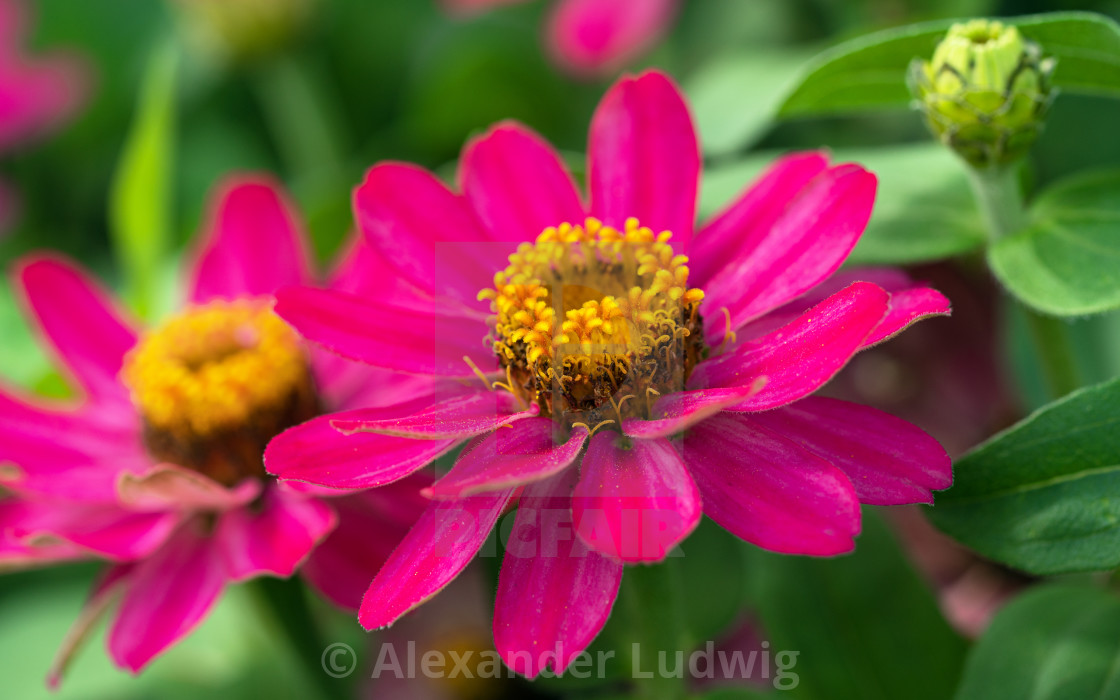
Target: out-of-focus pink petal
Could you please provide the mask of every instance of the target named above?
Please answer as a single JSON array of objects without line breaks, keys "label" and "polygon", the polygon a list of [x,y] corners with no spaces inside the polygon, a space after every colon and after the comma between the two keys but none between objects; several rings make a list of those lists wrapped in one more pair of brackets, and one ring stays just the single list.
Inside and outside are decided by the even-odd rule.
[{"label": "out-of-focus pink petal", "polygon": [[578,75],[597,75],[611,72],[624,66],[651,47],[667,30],[673,19],[679,0],[559,0],[549,20],[548,41],[550,51],[559,65]]},{"label": "out-of-focus pink petal", "polygon": [[62,539],[84,549],[115,561],[129,561],[145,557],[163,546],[184,517],[181,513],[172,511],[145,513],[132,512],[114,506],[79,505],[69,502],[44,501],[29,503],[21,523],[11,526],[11,534],[28,542],[46,536]]},{"label": "out-of-focus pink petal", "polygon": [[458,498],[480,492],[498,490],[526,484],[546,478],[568,467],[578,456],[587,438],[587,431],[580,427],[575,428],[566,442],[558,443],[554,433],[553,421],[549,418],[534,418],[514,423],[507,428],[500,428],[480,438],[464,450],[449,473],[425,492],[436,498]]},{"label": "out-of-focus pink petal", "polygon": [[45,136],[68,120],[87,98],[91,76],[87,65],[78,57],[59,52],[40,58],[31,59],[16,54],[9,48],[0,48],[0,102],[3,106],[3,112],[0,116],[0,150],[5,152]]},{"label": "out-of-focus pink petal", "polygon": [[108,640],[109,652],[116,664],[135,673],[186,635],[203,620],[221,593],[226,579],[221,558],[209,535],[201,532],[201,523],[186,523],[170,541],[155,554],[137,565],[130,575],[120,608],[109,632]]},{"label": "out-of-focus pink petal", "polygon": [[414,475],[389,485],[331,499],[330,505],[338,515],[338,525],[315,549],[300,570],[301,574],[329,600],[341,608],[357,611],[363,595],[380,568],[431,501],[420,496],[420,490],[432,482],[428,476]]},{"label": "out-of-focus pink petal", "polygon": [[463,439],[475,436],[538,415],[539,409],[535,405],[526,411],[509,392],[489,392],[483,391],[448,398],[413,413],[400,413],[387,418],[385,408],[352,411],[332,421],[332,426],[342,434],[373,433],[417,439]]},{"label": "out-of-focus pink petal", "polygon": [[26,530],[26,522],[36,519],[38,510],[47,506],[20,498],[6,497],[0,500],[0,571],[5,571],[83,558],[88,558],[89,552],[69,542],[51,536],[27,538],[21,535],[21,530]]},{"label": "out-of-focus pink petal", "polygon": [[789,206],[744,258],[732,260],[705,286],[705,299],[701,306],[707,320],[705,336],[711,346],[720,344],[726,331],[723,308],[728,310],[732,330],[806,292],[836,271],[847,257],[862,234],[870,217],[876,190],[876,176],[856,165],[846,164],[831,168],[817,176]]},{"label": "out-of-focus pink petal", "polygon": [[850,481],[843,471],[791,441],[750,421],[748,416],[724,413],[692,428],[685,438],[682,455],[702,494],[705,513],[732,534],[768,550],[790,554],[829,556],[851,551],[860,528],[859,500]]},{"label": "out-of-focus pink petal", "polygon": [[513,488],[503,491],[486,493],[451,501],[433,501],[378,573],[363,598],[358,621],[368,630],[389,625],[436,594],[457,576],[481,548],[513,494]]},{"label": "out-of-focus pink petal", "polygon": [[34,315],[40,328],[53,346],[57,355],[92,399],[128,403],[128,393],[118,378],[125,353],[136,344],[137,338],[132,322],[112,304],[108,295],[73,264],[58,257],[36,256],[22,260],[17,266],[16,276],[26,304]]},{"label": "out-of-focus pink petal", "polygon": [[670,78],[660,72],[647,72],[638,77],[626,77],[615,84],[603,98],[592,120],[588,149],[591,213],[611,226],[621,227],[630,216],[657,233],[666,230],[672,231],[674,248],[678,253],[687,251],[692,237],[700,171],[699,146],[690,114],[680,91]]},{"label": "out-of-focus pink petal", "polygon": [[581,465],[580,478],[573,495],[572,508],[579,536],[584,543],[601,553],[624,562],[658,562],[690,534],[699,522],[702,512],[699,492],[676,448],[665,438],[633,440],[630,445],[620,445],[621,437],[610,431],[604,431],[593,437]]},{"label": "out-of-focus pink petal", "polygon": [[483,319],[465,316],[431,306],[424,310],[395,307],[339,292],[302,287],[281,289],[277,294],[276,312],[307,338],[340,355],[381,368],[409,373],[448,376],[473,376],[473,371],[463,357],[470,357],[484,371],[493,371],[496,367],[494,356],[482,343],[489,329]]},{"label": "out-of-focus pink petal", "polygon": [[605,624],[617,595],[623,571],[623,565],[588,548],[575,534],[571,518],[571,495],[576,476],[574,469],[528,486],[521,498],[501,569],[495,606],[493,629],[496,648],[509,667],[524,676],[534,678],[547,668],[559,674],[589,645]]},{"label": "out-of-focus pink petal", "polygon": [[398,274],[417,287],[438,299],[444,299],[478,309],[487,309],[477,299],[478,291],[492,285],[494,273],[508,264],[506,259],[515,246],[491,240],[481,226],[463,197],[452,192],[431,173],[415,166],[396,163],[383,163],[375,166],[367,173],[365,181],[354,192],[354,208],[356,221],[372,247],[395,265]]},{"label": "out-of-focus pink petal", "polygon": [[246,479],[235,487],[228,488],[199,472],[173,464],[157,464],[140,474],[125,473],[118,479],[117,488],[121,504],[131,509],[139,511],[188,510],[225,510],[245,505],[257,497],[261,491],[261,482],[257,479]]},{"label": "out-of-focus pink petal", "polygon": [[460,440],[421,440],[370,433],[342,434],[330,425],[335,420],[346,420],[350,413],[339,413],[318,417],[286,431],[272,440],[265,450],[264,460],[267,471],[282,479],[300,481],[340,489],[371,488],[397,481],[421,468],[453,448]]},{"label": "out-of-focus pink petal", "polygon": [[865,341],[863,347],[869,347],[890,339],[917,321],[936,315],[949,315],[951,311],[950,302],[942,293],[930,288],[914,288],[891,293],[889,312],[877,328]]},{"label": "out-of-focus pink petal", "polygon": [[766,378],[759,378],[753,384],[719,389],[703,389],[678,392],[663,396],[657,400],[650,420],[628,419],[624,421],[622,427],[625,434],[631,437],[650,439],[669,436],[682,431],[692,425],[731,406],[742,402],[762,389],[766,382]]},{"label": "out-of-focus pink petal", "polygon": [[87,502],[114,503],[116,499],[115,482],[121,473],[142,471],[150,466],[150,460],[141,448],[138,421],[134,413],[130,425],[125,425],[117,411],[109,411],[108,421],[99,406],[66,407],[19,395],[0,387],[0,484],[14,491]]},{"label": "out-of-focus pink petal", "polygon": [[307,284],[311,281],[311,259],[306,237],[299,225],[295,209],[278,183],[266,176],[248,175],[228,179],[219,186],[211,204],[210,218],[190,276],[190,300],[195,303],[202,303],[214,298],[234,299],[249,296],[267,296],[284,286]]},{"label": "out-of-focus pink petal", "polygon": [[908,422],[867,406],[829,398],[809,397],[790,406],[752,415],[750,420],[797,443],[804,449],[825,459],[845,472],[851,481],[861,502],[876,505],[893,505],[933,502],[932,491],[947,489],[952,483],[951,459],[943,447],[925,432]]},{"label": "out-of-focus pink petal", "polygon": [[735,200],[701,228],[689,252],[689,284],[702,289],[731,261],[745,259],[767,236],[771,229],[811,181],[828,168],[828,155],[823,152],[803,152],[791,154],[777,160]]},{"label": "out-of-focus pink petal", "polygon": [[58,690],[62,677],[74,656],[81,647],[100,619],[108,610],[116,599],[116,594],[127,581],[128,574],[133,570],[133,565],[128,564],[112,566],[103,573],[94,586],[78,618],[68,632],[55,657],[47,676],[47,685],[52,690]]},{"label": "out-of-focus pink petal", "polygon": [[[471,141],[464,150],[460,163],[459,178],[464,195],[493,240],[515,242],[531,241],[546,228],[566,222],[574,224],[582,223],[586,214],[578,192],[566,168],[550,145],[529,129],[514,122],[507,122],[494,127],[483,136]],[[490,273],[506,267],[499,261],[499,266]]]},{"label": "out-of-focus pink petal", "polygon": [[835,375],[861,346],[864,340],[878,325],[888,311],[889,294],[874,284],[859,281],[814,307],[790,324],[768,335],[741,345],[731,352],[698,364],[690,378],[690,384],[713,386],[740,386],[766,377],[766,384],[748,399],[728,409],[738,411],[761,411],[790,403],[815,391]]},{"label": "out-of-focus pink petal", "polygon": [[327,504],[313,497],[307,497],[281,487],[274,487],[266,490],[258,505],[251,508],[237,508],[225,512],[218,521],[214,535],[228,578],[234,581],[241,581],[260,575],[290,576],[310,554],[315,547],[336,525],[336,516]]}]

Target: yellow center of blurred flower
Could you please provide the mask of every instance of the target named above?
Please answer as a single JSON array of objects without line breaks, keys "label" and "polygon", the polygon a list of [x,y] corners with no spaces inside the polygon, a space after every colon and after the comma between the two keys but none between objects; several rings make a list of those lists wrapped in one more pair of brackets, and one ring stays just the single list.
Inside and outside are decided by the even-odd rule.
[{"label": "yellow center of blurred flower", "polygon": [[308,364],[298,335],[271,311],[270,304],[258,300],[217,301],[188,309],[145,336],[127,356],[121,374],[145,423],[145,443],[152,458],[194,468],[224,483],[232,484],[247,476],[264,474],[260,456],[269,440],[284,429],[316,415],[317,407]]},{"label": "yellow center of blurred flower", "polygon": [[682,388],[688,375],[706,351],[702,339],[699,305],[704,292],[688,287],[687,256],[673,254],[668,231],[656,234],[631,217],[621,232],[590,217],[581,225],[564,224],[541,232],[534,244],[524,243],[509,258],[510,266],[495,275],[493,288],[482,289],[478,298],[490,300],[495,315],[493,345],[509,381],[501,385],[528,402],[539,403],[543,415],[561,416],[568,425],[585,424],[590,430],[633,416],[646,416],[657,395]]}]

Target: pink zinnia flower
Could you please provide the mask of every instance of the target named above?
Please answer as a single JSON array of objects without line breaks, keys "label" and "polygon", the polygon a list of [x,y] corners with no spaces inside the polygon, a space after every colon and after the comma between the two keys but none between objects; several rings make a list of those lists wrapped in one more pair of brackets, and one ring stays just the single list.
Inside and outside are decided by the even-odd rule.
[{"label": "pink zinnia flower", "polygon": [[364,296],[305,288],[280,290],[275,310],[307,337],[344,355],[389,369],[459,380],[438,402],[324,416],[281,434],[265,452],[268,470],[283,478],[347,488],[382,486],[466,442],[452,469],[429,489],[432,504],[375,578],[361,603],[360,622],[367,628],[387,626],[446,586],[479,550],[501,513],[518,497],[518,510],[499,581],[494,622],[495,646],[513,669],[532,677],[548,666],[561,671],[594,638],[610,613],[625,563],[658,561],[690,534],[703,513],[742,539],[776,552],[825,556],[849,552],[860,529],[860,505],[928,502],[952,481],[948,456],[934,439],[900,419],[857,404],[811,396],[857,352],[892,336],[920,317],[948,313],[947,299],[890,271],[836,273],[871,217],[876,178],[855,164],[831,165],[822,152],[785,156],[721,213],[693,232],[701,160],[693,123],[680,91],[663,73],[624,78],[608,91],[592,121],[588,146],[589,200],[584,200],[554,150],[525,127],[507,122],[468,144],[461,157],[457,194],[420,168],[391,162],[374,166],[354,193],[355,216],[371,247],[395,263],[401,277]]},{"label": "pink zinnia flower", "polygon": [[[549,17],[546,32],[547,49],[557,64],[576,75],[593,76],[614,73],[651,48],[667,31],[675,16],[680,0],[558,0]],[[520,3],[526,0],[443,0],[451,11],[465,13],[476,12],[499,6]]]},{"label": "pink zinnia flower", "polygon": [[[268,180],[238,179],[223,187],[207,235],[189,271],[188,304],[164,325],[143,334],[77,266],[56,257],[35,256],[20,263],[14,279],[38,325],[82,393],[80,402],[47,403],[7,390],[0,392],[0,483],[16,497],[0,503],[0,564],[95,554],[115,562],[90,598],[91,611],[122,595],[107,641],[115,663],[134,673],[189,632],[205,617],[227,584],[265,575],[287,577],[298,569],[332,601],[355,610],[370,578],[424,508],[418,489],[431,481],[408,480],[374,493],[350,493],[279,484],[263,472],[262,453],[269,438],[321,411],[398,401],[430,391],[430,381],[382,372],[306,346],[271,310],[273,291],[283,286],[312,281],[308,248],[284,196]],[[359,294],[381,286],[368,250],[359,243],[331,279],[331,288]],[[79,626],[94,621],[92,612]]]}]

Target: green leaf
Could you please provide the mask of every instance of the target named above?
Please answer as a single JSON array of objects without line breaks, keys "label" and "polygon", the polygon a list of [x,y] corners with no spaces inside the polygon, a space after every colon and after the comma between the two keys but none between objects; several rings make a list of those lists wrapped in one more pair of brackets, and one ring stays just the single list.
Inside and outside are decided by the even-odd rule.
[{"label": "green leaf", "polygon": [[1058,315],[1082,315],[1120,308],[1120,218],[1120,169],[1082,175],[1066,180],[1045,192],[1030,209],[1030,223],[1027,228],[998,241],[989,251],[989,265],[1007,288],[1025,303],[1043,312]]},{"label": "green leaf", "polygon": [[[833,162],[855,161],[878,175],[879,187],[872,219],[848,262],[859,264],[911,264],[956,256],[979,248],[986,241],[986,234],[961,164],[940,145],[932,143],[877,148],[837,150]],[[700,215],[710,216],[733,200],[778,154],[769,153],[755,155],[736,164],[710,170],[702,181]]]},{"label": "green leaf", "polygon": [[[953,21],[935,21],[881,31],[844,43],[823,53],[808,65],[802,78],[779,109],[779,117],[787,118],[907,107],[912,99],[906,84],[907,67],[913,59],[929,57]],[[1058,63],[1053,78],[1053,85],[1067,92],[1120,96],[1120,27],[1109,18],[1089,12],[1065,12],[1011,18],[1003,21],[1018,26],[1025,36],[1041,44],[1045,54],[1057,57]]]},{"label": "green leaf", "polygon": [[1042,586],[1026,593],[1002,609],[970,655],[956,700],[988,700],[992,698],[1030,698],[1034,700],[1063,700],[1069,698],[1094,698],[1101,700],[1120,698],[1120,617],[1120,602],[1112,593],[1088,587],[1064,584]]},{"label": "green leaf", "polygon": [[141,317],[152,314],[172,224],[171,201],[175,139],[177,51],[169,46],[156,51],[150,60],[131,129],[126,139],[112,185],[109,214],[111,235],[124,271],[128,300]]},{"label": "green leaf", "polygon": [[966,644],[945,622],[930,591],[909,565],[884,522],[874,510],[864,508],[863,532],[852,555],[830,559],[776,555],[755,550],[750,562],[756,576],[754,601],[774,658],[782,651],[800,652],[792,669],[798,677],[797,687],[787,691],[790,698],[885,700],[901,698],[940,700],[950,696],[965,658]]},{"label": "green leaf", "polygon": [[727,56],[707,63],[684,83],[683,87],[690,100],[705,154],[709,156],[727,155],[746,148],[761,136],[772,122],[782,98],[788,91],[806,56],[801,52],[769,50],[763,52],[753,51]]},{"label": "green leaf", "polygon": [[953,488],[938,494],[929,515],[940,529],[984,555],[1035,575],[1110,569],[1120,565],[1120,471],[1120,379],[1078,391],[1043,408],[960,459],[955,466]]}]

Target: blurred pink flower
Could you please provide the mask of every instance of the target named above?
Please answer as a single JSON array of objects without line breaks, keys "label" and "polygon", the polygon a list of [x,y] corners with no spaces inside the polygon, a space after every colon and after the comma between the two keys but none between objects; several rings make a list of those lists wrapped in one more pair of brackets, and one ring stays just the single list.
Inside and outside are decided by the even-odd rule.
[{"label": "blurred pink flower", "polygon": [[[424,508],[418,490],[431,480],[411,479],[377,492],[351,493],[280,484],[265,475],[260,457],[270,436],[320,411],[395,402],[431,391],[431,382],[365,367],[304,345],[270,310],[274,289],[313,280],[307,243],[283,194],[268,179],[238,178],[221,187],[206,236],[188,272],[188,305],[167,324],[144,334],[77,265],[51,255],[36,255],[20,262],[14,281],[44,336],[82,392],[79,402],[47,402],[0,390],[0,483],[16,497],[0,504],[0,562],[18,563],[20,556],[69,557],[77,551],[115,562],[95,591],[71,641],[96,619],[95,611],[122,595],[108,638],[110,656],[120,666],[136,673],[205,618],[226,584],[264,575],[288,577],[302,565],[304,576],[336,604],[355,609],[370,578]],[[329,280],[332,289],[358,294],[381,286],[375,254],[359,241]],[[55,683],[74,645],[67,643],[51,679]]]},{"label": "blurred pink flower", "polygon": [[[546,32],[547,49],[556,63],[573,74],[591,77],[615,73],[652,47],[666,33],[676,14],[680,0],[557,0],[549,16]],[[520,3],[526,0],[443,0],[444,5],[453,12],[472,13],[498,6]]]},{"label": "blurred pink flower", "polygon": [[461,157],[457,194],[420,168],[391,162],[375,165],[354,194],[355,216],[369,244],[397,266],[400,277],[366,297],[296,286],[278,292],[276,311],[308,338],[349,357],[388,369],[459,381],[435,401],[319,417],[279,435],[266,450],[266,468],[281,478],[344,488],[382,486],[466,442],[452,469],[429,489],[430,507],[378,574],[364,597],[359,619],[366,629],[387,626],[446,586],[478,552],[503,511],[517,499],[519,507],[501,571],[494,621],[495,644],[509,666],[531,678],[549,666],[561,671],[595,637],[608,617],[626,563],[658,561],[689,535],[703,512],[740,538],[776,552],[825,556],[849,552],[860,529],[860,503],[883,505],[932,501],[931,492],[951,484],[950,458],[934,439],[900,419],[857,404],[811,396],[857,352],[891,337],[919,318],[949,312],[946,298],[892,271],[836,272],[859,238],[871,214],[876,178],[856,164],[831,165],[825,153],[798,153],[780,160],[725,210],[693,233],[701,164],[696,134],[684,98],[668,76],[654,72],[623,79],[608,91],[592,120],[588,156],[589,202],[585,202],[554,150],[521,124],[503,123],[467,145]]},{"label": "blurred pink flower", "polygon": [[[87,97],[89,77],[86,65],[77,57],[58,52],[32,58],[24,53],[23,43],[28,23],[27,5],[21,0],[0,0],[0,153],[5,153],[28,142],[42,137],[68,120]],[[0,236],[11,226],[18,210],[18,199],[5,185],[0,200]]]}]

